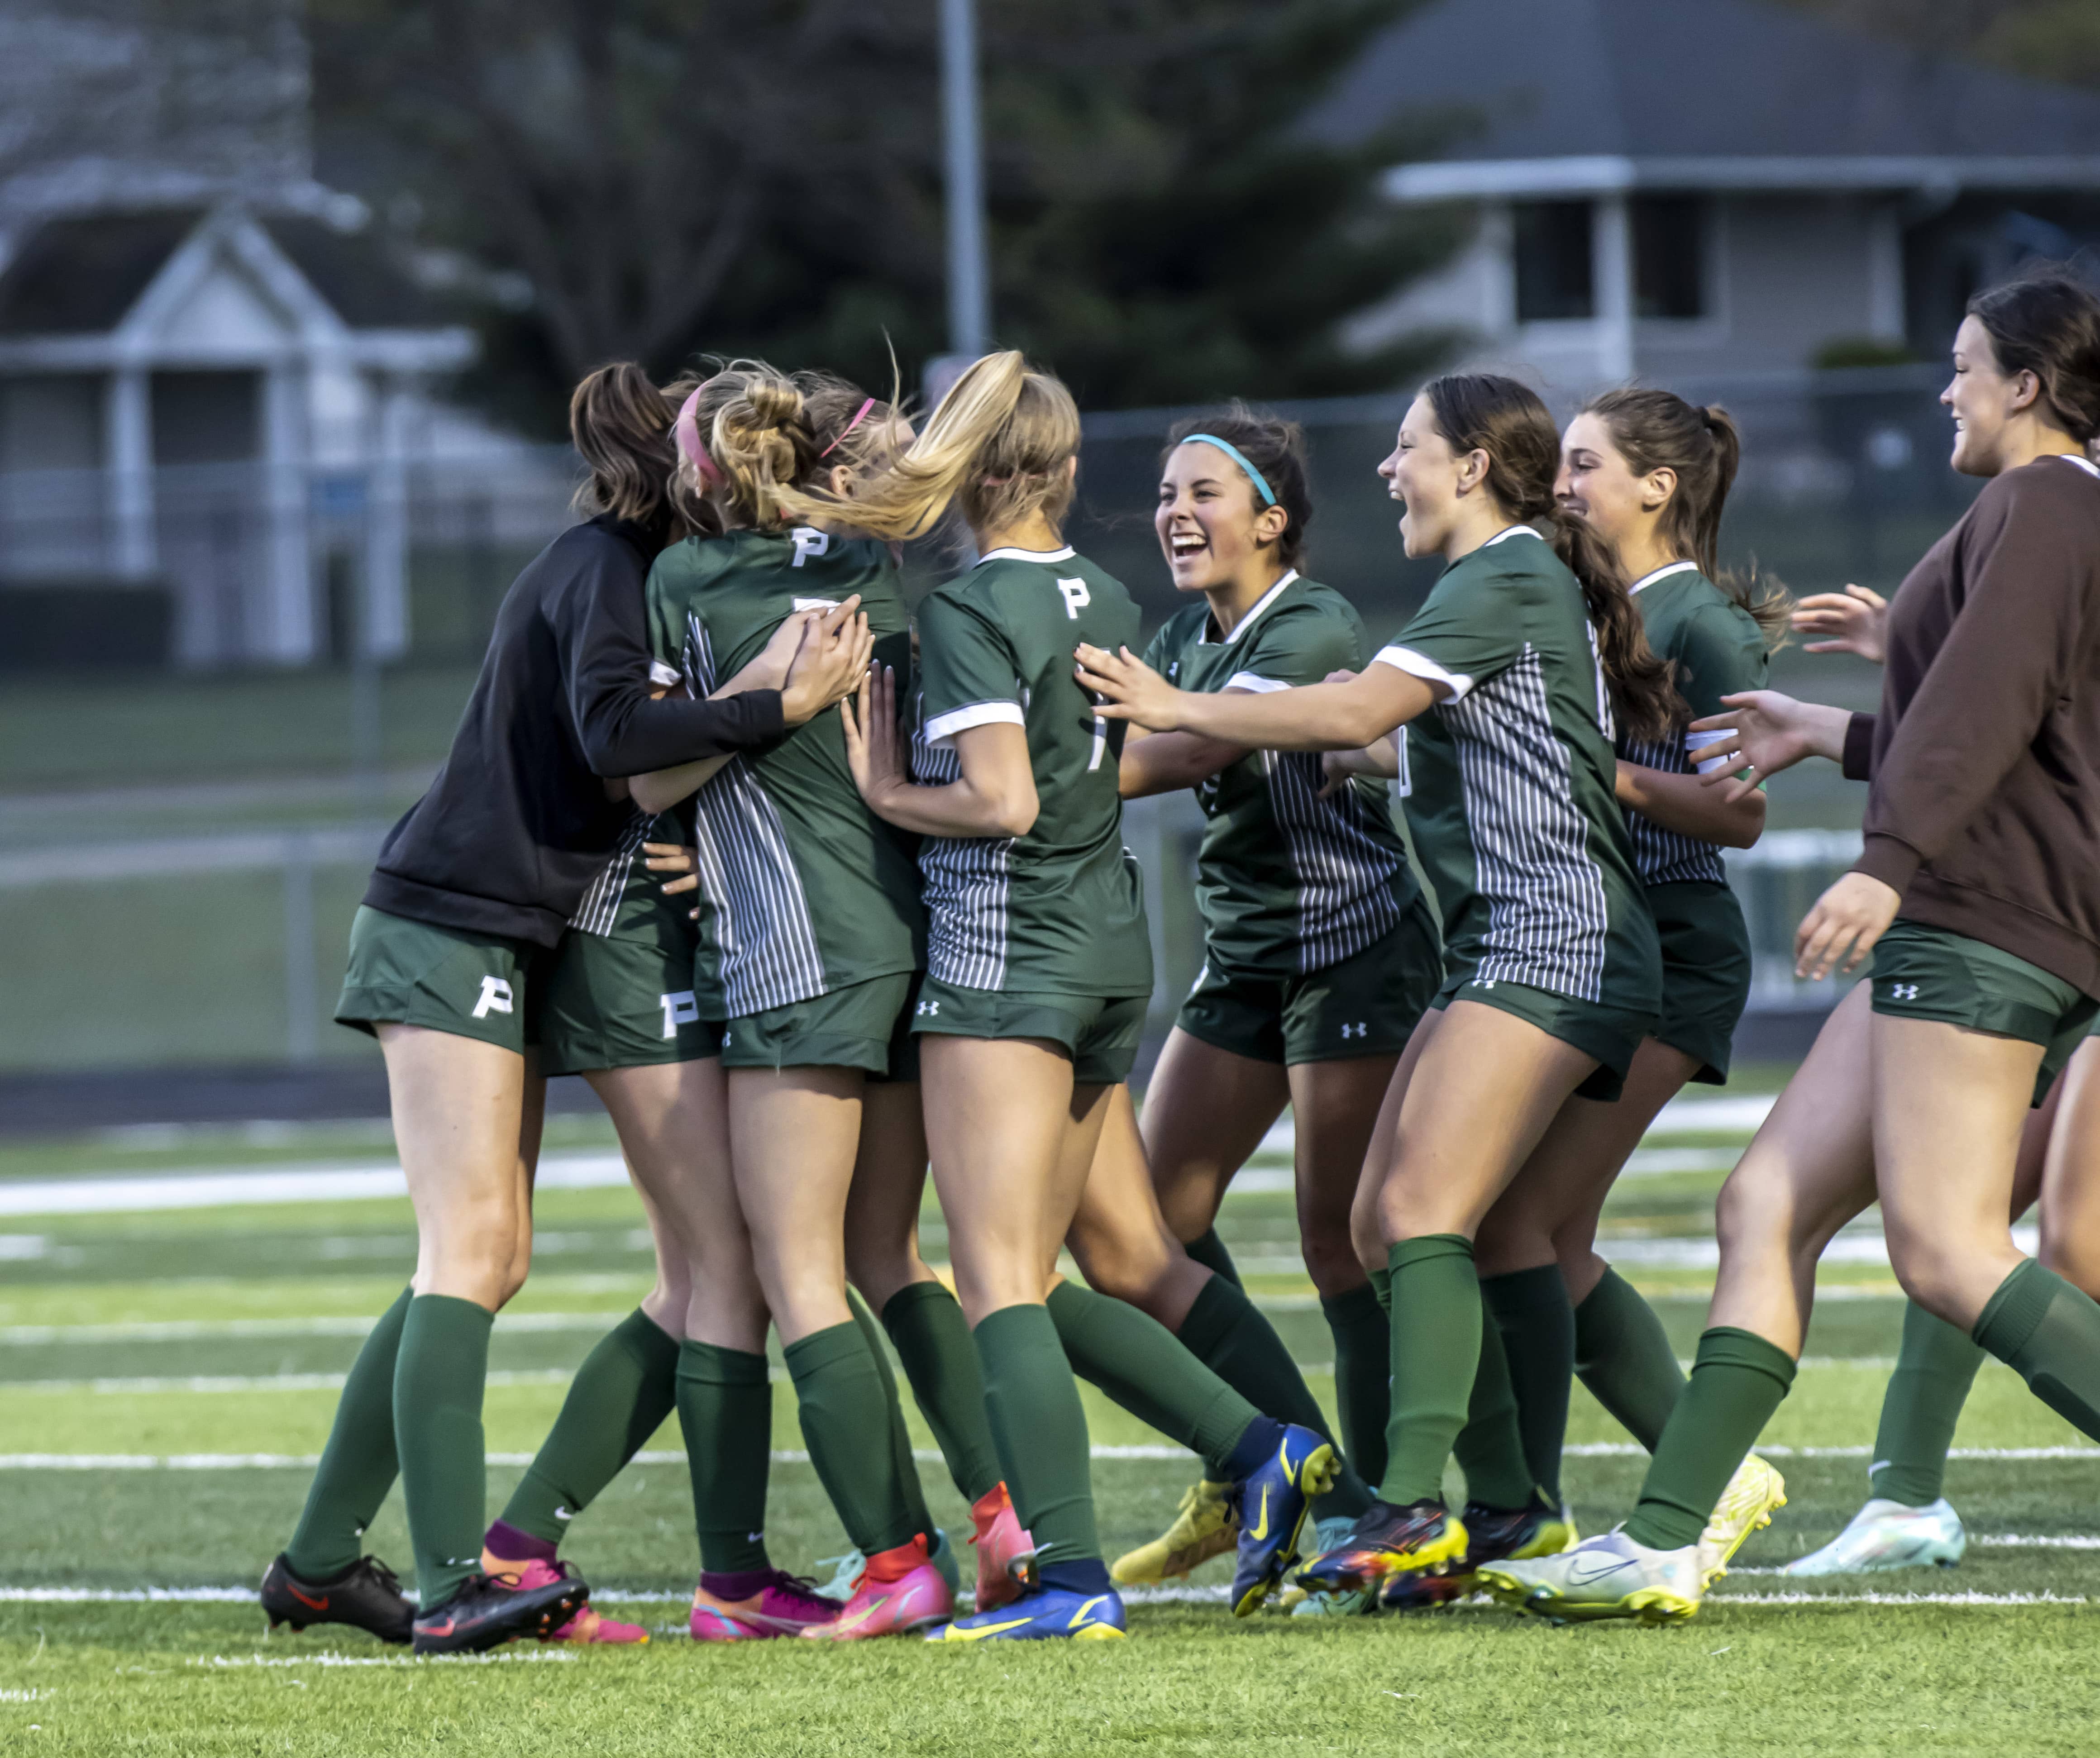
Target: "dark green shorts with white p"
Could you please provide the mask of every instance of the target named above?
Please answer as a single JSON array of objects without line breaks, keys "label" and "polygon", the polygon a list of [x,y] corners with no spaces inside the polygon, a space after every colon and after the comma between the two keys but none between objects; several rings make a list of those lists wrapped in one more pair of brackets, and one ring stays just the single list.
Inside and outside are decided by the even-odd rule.
[{"label": "dark green shorts with white p", "polygon": [[571,928],[549,959],[538,984],[537,1019],[542,1071],[551,1075],[696,1060],[720,1055],[723,1026],[718,1019],[706,1017],[695,992],[691,939],[607,936]]},{"label": "dark green shorts with white p", "polygon": [[724,1068],[781,1069],[792,1067],[857,1068],[879,1079],[916,1080],[915,1059],[910,1051],[908,1023],[917,973],[906,971],[844,986],[826,994],[730,1020],[722,1029],[721,1051]]},{"label": "dark green shorts with white p", "polygon": [[1886,1016],[1933,1020],[2032,1042],[2045,1049],[2033,1102],[2039,1104],[2065,1063],[2095,1024],[2100,1002],[2064,980],[2007,952],[1957,932],[1899,918],[1874,946],[1869,981],[1873,1011]]},{"label": "dark green shorts with white p", "polygon": [[346,976],[333,1016],[338,1023],[370,1033],[380,1023],[400,1023],[483,1041],[520,1053],[536,1042],[537,982],[549,955],[547,949],[523,939],[478,934],[398,916],[360,905],[352,921]]},{"label": "dark green shorts with white p", "polygon": [[1179,1029],[1207,1043],[1246,1059],[1286,1066],[1399,1053],[1443,981],[1440,943],[1426,901],[1418,896],[1406,918],[1373,945],[1323,970],[1285,975],[1248,972],[1208,959],[1176,1020]]},{"label": "dark green shorts with white p", "polygon": [[1127,1080],[1140,1047],[1149,999],[1141,996],[1098,997],[1057,993],[1026,993],[970,989],[926,978],[912,1014],[911,1031],[917,1035],[951,1035],[990,1039],[1042,1039],[1059,1044],[1072,1055],[1074,1083],[1112,1085]]},{"label": "dark green shorts with white p", "polygon": [[1655,919],[1661,956],[1662,978],[1660,1014],[1652,1035],[1660,1042],[1697,1060],[1701,1068],[1691,1077],[1696,1082],[1723,1085],[1727,1078],[1733,1035],[1749,999],[1752,974],[1752,946],[1740,905],[1729,886],[1702,880],[1651,885],[1645,892]]}]

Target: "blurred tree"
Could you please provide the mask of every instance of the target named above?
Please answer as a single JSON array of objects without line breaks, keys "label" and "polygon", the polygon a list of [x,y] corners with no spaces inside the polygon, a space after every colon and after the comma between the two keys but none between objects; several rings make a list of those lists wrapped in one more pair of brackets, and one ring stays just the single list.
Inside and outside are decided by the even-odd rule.
[{"label": "blurred tree", "polygon": [[[888,378],[885,332],[907,368],[943,345],[942,222],[934,0],[309,0],[324,174],[368,196],[414,245],[518,297],[484,306],[483,391],[514,418],[546,426],[582,370],[620,355],[667,372],[699,352],[763,352],[789,365],[828,363],[871,383]],[[1063,371],[1089,406],[1386,389],[1423,363],[1442,339],[1357,355],[1343,346],[1341,321],[1438,260],[1459,241],[1457,221],[1394,210],[1378,196],[1379,174],[1427,140],[1396,135],[1342,152],[1307,141],[1296,120],[1371,33],[1401,17],[1414,0],[980,0],[997,333]]]}]

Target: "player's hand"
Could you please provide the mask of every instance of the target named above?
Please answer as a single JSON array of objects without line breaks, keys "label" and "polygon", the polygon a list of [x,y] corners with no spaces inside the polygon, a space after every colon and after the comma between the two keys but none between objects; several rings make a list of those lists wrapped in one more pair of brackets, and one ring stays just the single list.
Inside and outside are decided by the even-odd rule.
[{"label": "player's hand", "polygon": [[1179,707],[1184,694],[1125,647],[1113,654],[1083,642],[1075,650],[1077,681],[1095,696],[1096,713],[1104,718],[1135,721],[1156,732],[1178,730],[1182,726]]},{"label": "player's hand", "polygon": [[[673,875],[664,880],[660,888],[668,897],[695,890],[698,885],[697,850],[694,847],[645,841],[642,846],[646,868],[651,872]],[[689,914],[696,920],[700,913],[697,905]]]},{"label": "player's hand", "polygon": [[1798,927],[1795,941],[1797,977],[1820,980],[1838,968],[1848,974],[1857,967],[1894,921],[1901,901],[1899,894],[1886,883],[1854,870],[1841,876],[1825,892]]},{"label": "player's hand", "polygon": [[858,613],[856,598],[815,619],[807,625],[782,690],[783,720],[789,727],[799,725],[854,692],[868,669],[874,641],[866,616]]},{"label": "player's hand", "polygon": [[1693,751],[1705,786],[1722,787],[1723,800],[1731,804],[1747,796],[1763,780],[1817,754],[1842,760],[1846,712],[1819,704],[1804,703],[1776,690],[1757,690],[1722,697],[1727,712],[1690,722],[1688,732],[1723,734]]},{"label": "player's hand", "polygon": [[895,708],[896,686],[893,668],[869,668],[855,696],[840,703],[848,764],[855,784],[865,800],[878,810],[885,797],[909,784]]},{"label": "player's hand", "polygon": [[1885,662],[1888,601],[1870,589],[1848,584],[1842,593],[1811,595],[1799,601],[1793,613],[1790,623],[1796,632],[1824,637],[1805,644],[1806,652],[1850,652],[1877,664]]}]

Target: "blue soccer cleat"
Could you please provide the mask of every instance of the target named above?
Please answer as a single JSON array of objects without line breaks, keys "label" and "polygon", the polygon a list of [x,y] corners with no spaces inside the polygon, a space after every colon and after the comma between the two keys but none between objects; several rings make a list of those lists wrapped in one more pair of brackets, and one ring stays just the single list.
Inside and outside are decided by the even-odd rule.
[{"label": "blue soccer cleat", "polygon": [[1245,1619],[1255,1612],[1298,1558],[1299,1540],[1312,1499],[1332,1486],[1341,1468],[1331,1445],[1315,1432],[1300,1426],[1286,1425],[1282,1441],[1266,1461],[1234,1488],[1240,1519],[1237,1566],[1230,1597],[1233,1615]]},{"label": "blue soccer cleat", "polygon": [[952,1621],[930,1632],[925,1641],[957,1644],[995,1640],[1123,1640],[1127,1634],[1123,1602],[1113,1590],[1096,1594],[1039,1586],[1011,1603]]}]

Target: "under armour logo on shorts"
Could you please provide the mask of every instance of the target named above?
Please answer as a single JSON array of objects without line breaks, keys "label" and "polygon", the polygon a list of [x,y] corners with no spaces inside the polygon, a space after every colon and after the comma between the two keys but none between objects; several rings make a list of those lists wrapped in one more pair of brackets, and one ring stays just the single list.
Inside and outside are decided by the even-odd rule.
[{"label": "under armour logo on shorts", "polygon": [[482,978],[479,998],[472,1011],[472,1017],[481,1020],[492,1011],[509,1016],[514,1012],[514,996],[510,984],[503,979],[492,976],[486,976]]},{"label": "under armour logo on shorts", "polygon": [[937,1016],[939,1010],[939,1002],[922,1000],[916,1005],[915,1016],[920,1017]]},{"label": "under armour logo on shorts", "polygon": [[1920,985],[1916,983],[1907,983],[1896,982],[1890,985],[1891,998],[1900,1001],[1915,1000],[1919,997]]},{"label": "under armour logo on shorts", "polygon": [[1340,1036],[1345,1042],[1353,1038],[1360,1039],[1368,1038],[1368,1023],[1358,1022],[1352,1026],[1345,1023],[1341,1027]]}]

